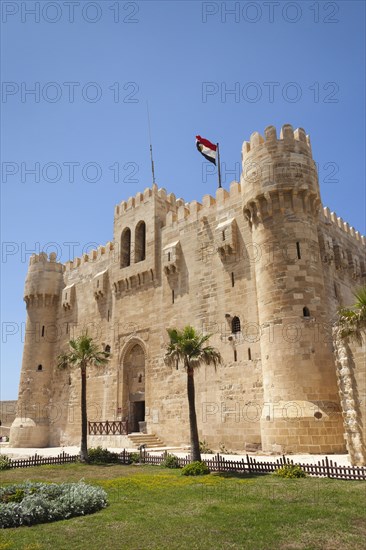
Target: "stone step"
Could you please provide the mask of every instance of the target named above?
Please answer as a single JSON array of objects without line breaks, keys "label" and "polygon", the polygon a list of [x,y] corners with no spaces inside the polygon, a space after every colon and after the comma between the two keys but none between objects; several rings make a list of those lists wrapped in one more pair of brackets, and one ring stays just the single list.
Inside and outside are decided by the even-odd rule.
[{"label": "stone step", "polygon": [[128,435],[128,437],[134,447],[138,448],[141,445],[146,445],[146,448],[159,448],[164,447],[164,443],[154,434],[133,433]]}]

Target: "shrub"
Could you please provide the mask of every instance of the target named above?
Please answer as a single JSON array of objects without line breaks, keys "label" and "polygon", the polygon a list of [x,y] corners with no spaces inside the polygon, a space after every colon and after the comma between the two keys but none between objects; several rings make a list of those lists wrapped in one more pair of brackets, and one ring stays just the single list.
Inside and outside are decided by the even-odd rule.
[{"label": "shrub", "polygon": [[14,493],[10,493],[8,492],[3,494],[0,500],[0,502],[8,503],[9,502],[16,502],[18,503],[22,501],[25,495],[25,493],[23,489],[16,488]]},{"label": "shrub", "polygon": [[163,467],[174,469],[178,469],[182,466],[180,466],[178,457],[174,455],[169,455],[169,453],[161,464],[162,468]]},{"label": "shrub", "polygon": [[185,466],[182,470],[182,474],[187,476],[191,476],[206,475],[210,473],[210,471],[208,467],[204,462],[200,461],[195,461]]},{"label": "shrub", "polygon": [[299,465],[287,464],[274,471],[273,475],[284,478],[303,478],[307,476],[307,474],[303,471]]},{"label": "shrub", "polygon": [[201,441],[200,440],[199,446],[200,444],[200,451],[201,453],[212,454],[213,452],[214,451],[210,448],[205,440]]},{"label": "shrub", "polygon": [[0,455],[0,470],[3,470],[10,469],[10,458],[5,455]]},{"label": "shrub", "polygon": [[54,521],[92,513],[104,508],[107,504],[107,495],[103,489],[88,485],[82,482],[76,483],[51,484],[27,482],[19,485],[12,485],[0,488],[0,528],[16,527]]},{"label": "shrub", "polygon": [[129,455],[129,463],[133,463],[133,464],[141,462],[140,461],[140,453],[136,452],[134,452]]},{"label": "shrub", "polygon": [[117,463],[119,462],[119,457],[118,453],[114,453],[102,448],[100,445],[96,448],[90,448],[88,451],[88,458],[90,463],[94,464]]}]

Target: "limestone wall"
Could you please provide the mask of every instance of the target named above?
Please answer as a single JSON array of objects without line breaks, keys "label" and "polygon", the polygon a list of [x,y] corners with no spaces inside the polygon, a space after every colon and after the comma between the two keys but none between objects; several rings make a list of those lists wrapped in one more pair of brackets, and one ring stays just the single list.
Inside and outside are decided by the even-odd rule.
[{"label": "limestone wall", "polygon": [[16,417],[17,401],[13,400],[8,400],[4,401],[0,401],[0,436],[9,436],[10,427]]},{"label": "limestone wall", "polygon": [[[87,377],[89,421],[124,419],[136,427],[142,414],[146,420],[148,432],[156,434],[169,445],[188,444],[189,434],[185,371],[165,366],[164,353],[168,339],[166,328],[190,325],[212,336],[210,341],[223,355],[223,364],[216,369],[203,365],[196,373],[196,405],[200,438],[216,449],[221,445],[234,450],[263,448],[289,451],[334,452],[343,447],[343,430],[339,409],[331,328],[338,305],[352,303],[352,289],[363,282],[365,239],[328,210],[321,208],[319,189],[309,142],[303,130],[294,132],[287,124],[278,139],[271,126],[263,138],[256,132],[244,147],[244,160],[255,160],[254,166],[243,165],[242,183],[232,182],[229,190],[218,189],[215,197],[206,194],[200,202],[187,203],[155,185],[116,206],[113,241],[57,269],[57,280],[46,271],[26,284],[29,314],[34,311],[34,322],[52,324],[54,336],[38,347],[33,340],[25,350],[19,396],[28,403],[35,401],[48,407],[47,445],[78,444],[80,439],[80,371],[57,370],[56,355],[66,350],[70,339],[86,329],[110,355],[110,363],[103,368],[90,367]],[[280,417],[294,403],[302,409],[301,427]],[[39,385],[34,360],[47,365],[47,384]],[[301,334],[296,340],[290,331],[283,339],[283,329],[294,323]],[[362,370],[360,366],[357,383],[363,392]],[[49,284],[49,292],[36,290]],[[274,412],[273,403],[280,404],[280,411]],[[310,317],[304,315],[304,306],[309,308]],[[254,173],[261,162],[261,174]],[[326,411],[329,401],[335,409]]]},{"label": "limestone wall", "polygon": [[[219,348],[226,362],[215,371],[211,367],[202,367],[196,373],[197,411],[201,437],[217,448],[221,444],[231,447],[260,446],[259,418],[262,405],[262,381],[258,334],[249,323],[257,323],[253,267],[245,246],[245,225],[241,212],[239,184],[233,182],[230,193],[219,190],[217,200],[207,196],[201,204],[186,205],[163,191],[146,194],[148,204],[131,205],[124,210],[124,219],[120,221],[120,211],[116,212],[116,240],[107,252],[95,254],[95,258],[76,260],[65,271],[65,288],[73,289],[71,302],[63,301],[64,307],[59,308],[58,325],[60,329],[59,350],[64,349],[69,338],[87,325],[100,343],[111,347],[110,365],[99,370],[92,366],[87,379],[89,420],[124,418],[128,413],[123,387],[128,367],[128,351],[132,345],[140,345],[145,354],[144,389],[148,429],[170,444],[188,443],[188,416],[185,373],[166,366],[163,360],[165,346],[168,340],[166,328],[190,323],[198,329],[213,334],[211,343]],[[55,444],[60,439],[62,444],[78,442],[80,427],[80,372],[67,373],[54,370],[52,401],[56,417],[51,430],[51,443]],[[133,228],[142,217],[154,233],[153,248],[148,235],[145,260],[123,268],[112,252],[117,248],[119,236],[126,226]],[[220,252],[217,241],[222,232],[217,226],[235,218],[235,248]],[[96,299],[95,280],[98,273],[108,272],[103,292]],[[235,316],[241,317],[242,333],[232,337],[231,322]]]}]

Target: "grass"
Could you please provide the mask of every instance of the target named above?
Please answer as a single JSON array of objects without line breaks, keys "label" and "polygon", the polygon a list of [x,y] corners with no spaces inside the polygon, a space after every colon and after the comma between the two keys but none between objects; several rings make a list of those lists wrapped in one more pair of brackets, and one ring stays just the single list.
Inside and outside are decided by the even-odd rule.
[{"label": "grass", "polygon": [[303,550],[363,549],[366,532],[365,482],[343,481],[312,478],[291,480],[275,478],[271,476],[251,476],[216,474],[194,478],[182,476],[179,470],[172,470],[151,466],[95,466],[79,464],[59,466],[42,466],[0,472],[1,485],[28,480],[56,482],[81,480],[101,486],[108,492],[110,505],[96,514],[53,523],[0,531],[0,550],[54,550],[75,549],[99,550],[126,549],[130,550],[167,549],[260,549]]}]

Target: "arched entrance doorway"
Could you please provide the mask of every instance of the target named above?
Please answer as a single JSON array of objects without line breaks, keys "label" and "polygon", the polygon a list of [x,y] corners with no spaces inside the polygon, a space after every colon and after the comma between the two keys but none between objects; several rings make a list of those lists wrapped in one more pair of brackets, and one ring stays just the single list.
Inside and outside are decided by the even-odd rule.
[{"label": "arched entrance doorway", "polygon": [[124,354],[122,367],[123,371],[122,398],[122,408],[123,416],[128,422],[128,433],[145,431],[145,354],[141,345],[133,342],[125,354]]}]

